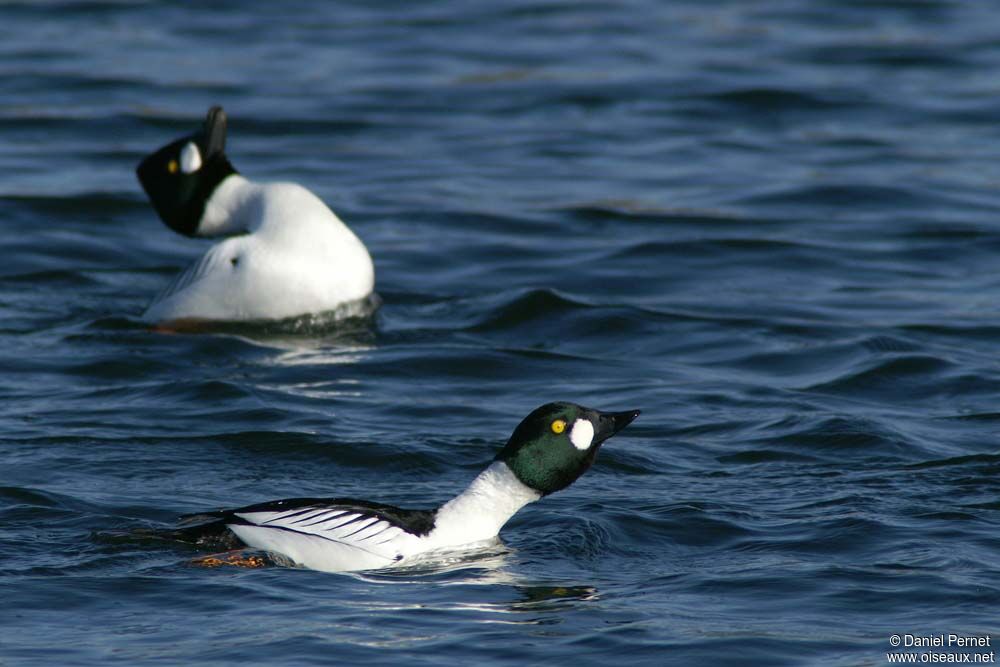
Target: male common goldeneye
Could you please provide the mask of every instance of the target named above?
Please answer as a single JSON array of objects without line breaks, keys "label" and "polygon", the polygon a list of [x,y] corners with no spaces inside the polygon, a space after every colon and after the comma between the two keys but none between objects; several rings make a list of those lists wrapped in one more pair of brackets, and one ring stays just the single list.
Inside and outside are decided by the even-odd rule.
[{"label": "male common goldeneye", "polygon": [[225,155],[226,117],[221,107],[211,107],[201,130],[166,145],[144,159],[137,168],[138,178],[159,216],[171,229],[187,236],[233,236],[212,246],[203,257],[174,279],[144,312],[143,319],[152,323],[185,325],[205,321],[272,320],[330,311],[365,300],[373,291],[374,269],[366,247],[316,195],[294,183],[254,183],[238,173]]},{"label": "male common goldeneye", "polygon": [[408,558],[434,551],[452,550],[494,539],[507,521],[523,506],[570,485],[591,466],[602,443],[638,417],[638,409],[610,414],[564,402],[550,403],[537,408],[522,421],[490,465],[461,493],[435,510],[403,509],[388,505],[343,498],[294,498],[186,517],[187,522],[196,524],[170,532],[168,536],[204,546],[234,548],[246,546],[277,554],[301,566],[324,571],[353,571],[383,568],[406,563]]}]

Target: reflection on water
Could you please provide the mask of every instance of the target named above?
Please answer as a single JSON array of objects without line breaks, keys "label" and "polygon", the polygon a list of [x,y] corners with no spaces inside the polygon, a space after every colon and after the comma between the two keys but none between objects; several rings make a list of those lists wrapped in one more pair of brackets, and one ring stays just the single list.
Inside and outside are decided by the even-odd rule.
[{"label": "reflection on water", "polygon": [[[351,575],[365,581],[384,584],[428,585],[432,583],[435,587],[458,586],[467,587],[461,596],[446,595],[439,601],[432,599],[420,607],[440,610],[496,614],[517,614],[559,611],[574,603],[594,601],[600,598],[597,588],[593,586],[536,583],[516,570],[516,552],[497,539],[487,547],[427,555],[405,566]],[[538,624],[555,622],[552,618],[542,617],[499,619],[493,616],[478,617],[478,622],[495,623]],[[516,598],[498,600],[504,590],[514,591]]]},{"label": "reflection on water", "polygon": [[367,581],[404,584],[425,584],[430,577],[437,583],[443,585],[482,585],[515,583],[512,575],[507,569],[509,559],[514,552],[497,538],[479,546],[421,554],[407,559],[403,565],[360,573],[354,575]]},{"label": "reflection on water", "polygon": [[155,332],[169,334],[217,334],[233,336],[252,344],[283,349],[293,352],[323,348],[346,348],[370,346],[374,338],[374,321],[375,315],[382,302],[381,297],[374,293],[367,298],[341,305],[334,309],[320,313],[311,313],[286,319],[236,322],[182,321],[153,326]]},{"label": "reflection on water", "polygon": [[[976,632],[984,604],[999,597],[997,524],[1000,301],[1000,201],[995,84],[1000,58],[991,3],[799,0],[616,3],[545,2],[311,3],[308,12],[279,11],[274,3],[149,2],[5,2],[1,13],[0,76],[0,431],[3,616],[0,660],[18,664],[368,664],[449,665],[876,664],[892,632]],[[231,155],[254,179],[298,181],[343,213],[374,256],[384,306],[279,322],[223,326],[196,334],[156,334],[136,316],[197,250],[161,228],[132,173],[153,138],[189,132],[213,102],[231,109]],[[137,525],[170,526],[179,514],[281,498],[338,495],[429,507],[464,487],[527,410],[555,398],[644,409],[644,418],[606,448],[584,478],[504,529],[511,546],[391,571],[343,576],[294,568],[190,567],[195,550],[102,535]]]},{"label": "reflection on water", "polygon": [[513,606],[518,610],[523,610],[556,609],[562,607],[560,603],[576,601],[594,601],[601,598],[596,587],[590,586],[554,586],[540,585],[517,587],[524,597],[523,601]]}]

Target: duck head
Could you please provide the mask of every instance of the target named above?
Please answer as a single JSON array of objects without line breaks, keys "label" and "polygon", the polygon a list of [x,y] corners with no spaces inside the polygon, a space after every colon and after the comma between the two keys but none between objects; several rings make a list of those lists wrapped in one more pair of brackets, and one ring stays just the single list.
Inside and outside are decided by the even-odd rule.
[{"label": "duck head", "polygon": [[563,489],[580,477],[593,463],[600,447],[606,440],[627,426],[641,413],[638,409],[621,412],[603,412],[567,402],[545,404],[536,409],[517,426],[506,445],[497,455],[495,460],[504,462],[521,482],[544,495]]},{"label": "duck head", "polygon": [[137,175],[154,208],[166,225],[175,231],[187,236],[196,236],[208,199],[219,184],[229,175],[237,173],[224,153],[226,134],[226,115],[221,107],[213,106],[209,111],[201,129],[168,144],[143,159],[137,168]]}]

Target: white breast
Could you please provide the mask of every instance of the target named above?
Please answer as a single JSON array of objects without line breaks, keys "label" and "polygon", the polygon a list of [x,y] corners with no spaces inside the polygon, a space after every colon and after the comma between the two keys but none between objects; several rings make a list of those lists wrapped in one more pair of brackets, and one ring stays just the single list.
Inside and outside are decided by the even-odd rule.
[{"label": "white breast", "polygon": [[461,493],[438,510],[434,529],[422,543],[423,549],[444,549],[494,540],[503,526],[522,506],[540,499],[541,494],[521,483],[504,462],[494,462],[484,471]]}]

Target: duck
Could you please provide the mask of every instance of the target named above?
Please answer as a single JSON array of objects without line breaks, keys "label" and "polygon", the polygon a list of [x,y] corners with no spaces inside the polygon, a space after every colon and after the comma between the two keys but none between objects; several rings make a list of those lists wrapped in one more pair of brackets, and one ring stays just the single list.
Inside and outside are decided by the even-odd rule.
[{"label": "duck", "polygon": [[158,217],[172,230],[187,237],[224,238],[208,249],[197,261],[170,281],[143,313],[142,321],[168,328],[208,322],[236,322],[280,320],[305,315],[343,312],[352,316],[360,311],[354,306],[372,298],[374,287],[374,266],[367,248],[322,200],[302,185],[289,182],[261,183],[246,178],[235,169],[225,153],[227,118],[221,106],[212,106],[199,130],[169,143],[142,159],[135,172]]},{"label": "duck", "polygon": [[[554,402],[537,407],[519,423],[505,445],[487,466],[463,491],[435,509],[406,509],[386,504],[347,498],[292,498],[185,516],[179,528],[169,532],[170,538],[204,547],[236,550],[249,548],[268,553],[276,561],[325,572],[349,572],[397,567],[445,553],[473,549],[494,543],[507,521],[526,505],[569,486],[591,467],[603,443],[631,423],[641,411],[603,412],[568,402]],[[256,556],[248,560],[239,558],[231,563],[262,563]],[[213,557],[213,563],[226,562]]]}]

